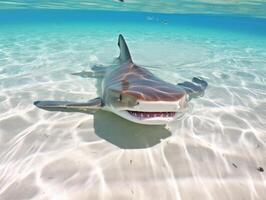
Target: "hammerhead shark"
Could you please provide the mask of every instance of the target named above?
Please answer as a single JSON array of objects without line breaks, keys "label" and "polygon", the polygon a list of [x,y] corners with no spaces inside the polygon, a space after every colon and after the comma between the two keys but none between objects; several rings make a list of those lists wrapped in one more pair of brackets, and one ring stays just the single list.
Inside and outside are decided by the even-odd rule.
[{"label": "hammerhead shark", "polygon": [[92,99],[87,102],[81,103],[66,101],[35,101],[33,104],[40,108],[51,111],[85,112],[89,113],[93,113],[100,109],[115,113],[121,117],[130,121],[141,124],[148,124],[161,125],[166,124],[182,115],[188,106],[188,102],[193,98],[203,96],[205,90],[208,85],[206,81],[198,77],[194,77],[191,82],[187,81],[175,85],[167,82],[157,77],[144,67],[136,65],[133,61],[127,45],[123,36],[120,34],[118,38],[118,45],[120,49],[120,53],[117,65],[109,68],[103,73],[101,73],[102,78],[100,97]]}]

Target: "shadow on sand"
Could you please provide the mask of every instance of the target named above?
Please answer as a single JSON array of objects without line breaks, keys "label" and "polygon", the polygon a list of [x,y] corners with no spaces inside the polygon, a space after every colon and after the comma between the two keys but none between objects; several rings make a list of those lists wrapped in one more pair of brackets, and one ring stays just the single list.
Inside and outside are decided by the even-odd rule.
[{"label": "shadow on sand", "polygon": [[144,125],[133,123],[122,118],[112,113],[104,111],[99,111],[94,114],[94,126],[95,132],[98,136],[119,147],[125,149],[135,149],[146,148],[151,147],[161,142],[161,139],[164,139],[170,136],[172,134],[162,126]]},{"label": "shadow on sand", "polygon": [[[94,127],[96,135],[117,146],[124,149],[133,149],[148,148],[153,146],[161,142],[161,139],[164,139],[170,136],[171,134],[164,126],[152,125],[144,125],[131,122],[124,119],[110,112],[100,110],[94,113]],[[76,73],[72,73],[72,75],[76,75],[85,78],[95,78],[96,82],[97,94],[101,95],[101,85],[102,79],[107,67],[99,66],[96,65],[91,68],[91,71],[84,71]],[[73,112],[77,112],[76,108],[72,110],[69,108],[41,108],[50,111]],[[91,114],[93,113],[79,111],[87,114]],[[53,101],[52,103],[57,104],[57,101]],[[38,104],[38,101],[33,104]]]},{"label": "shadow on sand", "polygon": [[[148,148],[153,146],[161,142],[161,139],[164,139],[170,136],[171,134],[164,126],[152,125],[144,125],[131,122],[124,119],[110,112],[100,110],[94,113],[94,126],[95,134],[109,142],[121,148],[126,149],[133,149]],[[77,112],[76,110],[57,108],[52,108],[50,109],[44,109],[50,111],[73,112]],[[83,112],[80,113],[89,114],[93,113]]]}]

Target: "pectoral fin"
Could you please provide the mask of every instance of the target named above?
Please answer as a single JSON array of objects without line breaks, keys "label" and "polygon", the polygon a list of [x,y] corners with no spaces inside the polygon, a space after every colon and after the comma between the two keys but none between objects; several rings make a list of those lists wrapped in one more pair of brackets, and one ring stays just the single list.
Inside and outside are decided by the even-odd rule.
[{"label": "pectoral fin", "polygon": [[84,70],[80,72],[72,73],[70,74],[74,75],[79,76],[83,78],[93,78],[100,79],[104,77],[106,73],[107,69],[108,68],[100,65],[94,65],[91,69],[91,71],[84,71]]},{"label": "pectoral fin", "polygon": [[86,112],[92,113],[98,110],[102,107],[102,102],[100,98],[96,98],[84,103],[79,103],[67,101],[35,101],[34,104],[36,106],[39,108],[44,109],[49,111],[53,111],[72,112]]},{"label": "pectoral fin", "polygon": [[189,95],[189,99],[196,98],[200,96],[203,96],[206,89],[208,85],[208,83],[204,80],[201,78],[194,77],[191,82],[186,81],[182,83],[178,83],[178,86],[182,87],[188,94]]}]

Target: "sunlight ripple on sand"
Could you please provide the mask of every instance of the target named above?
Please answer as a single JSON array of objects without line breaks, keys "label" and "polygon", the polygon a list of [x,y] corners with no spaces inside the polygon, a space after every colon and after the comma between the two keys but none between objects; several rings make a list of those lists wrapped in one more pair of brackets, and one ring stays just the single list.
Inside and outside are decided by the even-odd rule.
[{"label": "sunlight ripple on sand", "polygon": [[[85,101],[96,96],[96,80],[71,76],[70,73],[90,68],[95,64],[105,65],[111,62],[117,54],[115,33],[111,42],[105,43],[111,35],[103,35],[97,41],[89,32],[68,37],[58,32],[46,40],[37,34],[32,34],[29,40],[28,35],[12,35],[8,37],[0,36],[0,61],[0,159],[0,199],[6,200],[15,199],[163,199],[264,199],[266,195],[265,173],[261,170],[266,168],[265,146],[266,138],[266,95],[265,82],[266,72],[265,49],[241,48],[235,43],[206,40],[194,42],[185,37],[178,40],[174,37],[161,43],[147,34],[152,42],[141,42],[131,39],[137,36],[128,35],[137,63],[152,64],[149,69],[159,76],[173,83],[190,79],[195,75],[202,76],[210,83],[204,97],[191,101],[191,109],[181,120],[170,123],[167,128],[136,125],[104,111],[97,112],[94,116],[80,113],[71,113],[49,112],[36,108],[31,102],[38,99],[49,99]],[[165,55],[165,61],[156,59],[160,52],[151,44],[171,49],[174,45],[180,52]],[[160,67],[167,63],[162,72]]]}]

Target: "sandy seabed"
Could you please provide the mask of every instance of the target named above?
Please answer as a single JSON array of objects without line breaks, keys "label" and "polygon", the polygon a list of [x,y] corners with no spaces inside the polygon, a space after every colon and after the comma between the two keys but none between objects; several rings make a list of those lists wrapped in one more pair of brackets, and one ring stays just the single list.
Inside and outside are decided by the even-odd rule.
[{"label": "sandy seabed", "polygon": [[[208,42],[197,53],[190,55],[191,61],[183,60],[160,73],[160,68],[151,68],[155,74],[165,78],[172,76],[171,81],[186,80],[196,74],[206,78],[209,83],[205,96],[190,102],[191,109],[182,119],[169,123],[167,127],[138,125],[127,121],[111,113],[100,111],[95,114],[51,112],[38,109],[32,103],[33,101],[48,99],[85,101],[96,96],[96,81],[70,75],[70,73],[77,70],[70,67],[49,68],[45,70],[44,66],[59,65],[60,61],[51,58],[61,59],[61,65],[69,66],[73,64],[72,52],[67,49],[58,54],[53,53],[44,56],[43,51],[48,52],[46,47],[40,47],[40,53],[34,58],[29,56],[26,61],[24,55],[16,54],[7,47],[1,47],[0,94],[0,200],[31,199],[79,199],[181,199],[215,199],[220,200],[237,199],[246,200],[266,198],[266,183],[265,179],[266,161],[266,96],[265,81],[266,73],[265,52],[252,49],[225,49],[219,54],[207,49]],[[101,56],[83,52],[81,62],[87,58],[93,63]],[[140,57],[146,49],[135,49],[138,62],[145,58]],[[32,67],[38,65],[23,73],[23,66],[30,63]],[[193,50],[183,49],[180,56],[186,58],[183,54]],[[201,60],[192,60],[200,54]],[[175,45],[181,45],[173,42],[168,46]],[[13,54],[16,60],[9,59]],[[37,41],[30,48],[36,47]],[[23,64],[16,68],[19,62]],[[147,45],[153,53],[152,47]],[[175,68],[173,73],[171,67]]]}]

